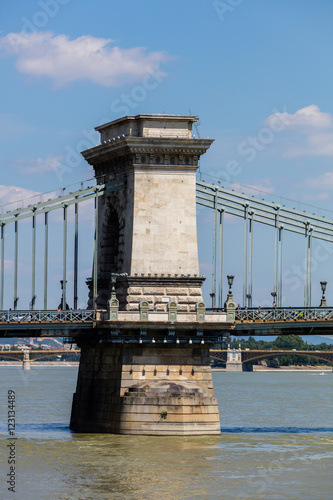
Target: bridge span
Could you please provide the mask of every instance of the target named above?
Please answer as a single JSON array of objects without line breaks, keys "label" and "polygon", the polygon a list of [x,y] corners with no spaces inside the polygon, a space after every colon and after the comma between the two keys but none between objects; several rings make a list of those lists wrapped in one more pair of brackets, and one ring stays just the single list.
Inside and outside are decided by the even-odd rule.
[{"label": "bridge span", "polygon": [[253,371],[253,363],[267,359],[274,358],[281,356],[291,355],[296,356],[305,356],[326,362],[333,362],[333,350],[328,351],[318,350],[306,350],[284,349],[283,350],[273,349],[254,350],[246,349],[231,349],[229,348],[225,350],[221,350],[211,349],[210,353],[211,359],[217,360],[226,364],[226,369],[229,371]]},{"label": "bridge span", "polygon": [[[227,302],[225,309],[206,309],[204,303],[199,303],[196,314],[192,315],[182,311],[178,311],[177,304],[171,305],[167,311],[149,311],[149,305],[140,305],[138,311],[119,311],[119,305],[114,306],[110,304],[107,310],[100,310],[92,309],[59,311],[55,310],[19,311],[0,311],[0,337],[78,337],[87,334],[94,335],[96,339],[101,339],[106,335],[110,338],[127,340],[142,339],[149,340],[175,342],[179,340],[192,338],[214,343],[217,338],[225,337],[231,334],[235,336],[269,336],[294,334],[305,335],[317,335],[332,334],[333,328],[333,309],[328,307],[310,308],[301,307],[291,308],[283,308],[235,309],[233,301],[230,308]],[[154,332],[150,331],[154,324]]]}]

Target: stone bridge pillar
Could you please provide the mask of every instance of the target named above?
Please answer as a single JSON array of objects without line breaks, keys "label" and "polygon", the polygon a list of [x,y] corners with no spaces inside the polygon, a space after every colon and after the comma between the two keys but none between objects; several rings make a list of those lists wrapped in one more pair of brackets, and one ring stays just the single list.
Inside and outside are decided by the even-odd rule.
[{"label": "stone bridge pillar", "polygon": [[158,311],[167,311],[167,302],[162,300],[166,297],[177,302],[178,311],[195,312],[196,304],[202,300],[201,287],[204,279],[199,274],[196,217],[196,173],[200,156],[205,153],[213,141],[208,139],[193,139],[192,134],[192,125],[198,119],[193,116],[163,115],[139,115],[125,117],[97,127],[101,135],[101,144],[82,153],[84,157],[93,167],[99,183],[124,179],[127,187],[112,194],[104,196],[98,200],[98,267],[97,271],[98,289],[98,307],[106,307],[111,289],[110,273],[128,274],[117,279],[117,295],[120,310],[137,311],[142,300],[147,300],[151,310],[156,306]]},{"label": "stone bridge pillar", "polygon": [[[193,116],[163,115],[139,115],[125,117],[95,128],[101,135],[101,144],[82,153],[85,159],[93,166],[98,182],[125,181],[125,187],[98,200],[98,265],[97,270],[98,308],[108,308],[108,319],[99,332],[77,339],[77,343],[82,347],[77,387],[73,402],[71,421],[71,429],[83,432],[104,432],[134,434],[220,434],[220,428],[217,401],[214,397],[208,344],[204,342],[206,317],[201,288],[204,278],[199,273],[196,218],[196,173],[199,159],[213,141],[208,139],[196,139],[192,137],[192,125],[198,119]],[[115,290],[118,303],[114,301],[111,276],[119,275]]]},{"label": "stone bridge pillar", "polygon": [[29,352],[28,350],[24,350],[23,353],[23,360],[22,369],[25,370],[30,370],[30,361]]},{"label": "stone bridge pillar", "polygon": [[231,349],[229,344],[228,346],[227,355],[226,371],[243,371],[241,349],[240,344],[238,349]]}]

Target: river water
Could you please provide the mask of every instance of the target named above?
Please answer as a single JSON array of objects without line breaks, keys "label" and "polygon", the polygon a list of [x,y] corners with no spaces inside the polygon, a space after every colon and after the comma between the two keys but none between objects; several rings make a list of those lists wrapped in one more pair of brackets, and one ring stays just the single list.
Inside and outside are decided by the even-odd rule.
[{"label": "river water", "polygon": [[[29,371],[24,371],[19,367],[0,367],[1,383],[0,433],[2,438],[0,498],[26,500],[85,500],[114,499],[128,500],[277,499],[310,499],[317,500],[333,498],[332,472],[333,460],[333,374],[279,372],[275,373],[233,373],[217,372],[213,374],[215,393],[219,401],[222,435],[210,437],[179,437],[119,436],[94,434],[73,434],[68,427],[72,396],[76,385],[77,367],[34,367]],[[7,463],[8,451],[7,400],[8,390],[14,390],[16,407],[15,454],[16,464],[15,493],[7,490],[6,475],[10,470]]]}]

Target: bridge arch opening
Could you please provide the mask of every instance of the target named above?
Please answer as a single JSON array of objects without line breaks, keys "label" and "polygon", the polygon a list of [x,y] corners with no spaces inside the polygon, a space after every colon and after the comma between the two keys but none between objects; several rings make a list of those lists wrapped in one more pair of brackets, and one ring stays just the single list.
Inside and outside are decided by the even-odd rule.
[{"label": "bridge arch opening", "polygon": [[101,225],[101,238],[100,245],[99,266],[100,278],[103,280],[109,280],[111,273],[119,272],[121,266],[120,251],[120,226],[119,217],[115,206],[113,200],[108,197],[104,202],[105,215],[102,220]]}]

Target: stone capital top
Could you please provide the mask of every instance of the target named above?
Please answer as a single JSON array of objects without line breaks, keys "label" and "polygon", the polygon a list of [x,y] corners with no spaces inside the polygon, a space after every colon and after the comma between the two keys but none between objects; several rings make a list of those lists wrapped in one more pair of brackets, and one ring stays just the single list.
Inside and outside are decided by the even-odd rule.
[{"label": "stone capital top", "polygon": [[196,164],[186,159],[195,156],[195,160],[205,153],[212,143],[213,139],[186,139],[137,137],[120,137],[114,140],[109,139],[96,146],[82,152],[83,157],[92,165],[109,160],[119,158],[132,158],[129,163],[134,164],[139,163],[160,165],[167,164]]},{"label": "stone capital top", "polygon": [[101,137],[102,141],[106,139],[119,136],[146,137],[172,137],[183,136],[188,138],[192,138],[192,126],[194,122],[198,121],[198,117],[194,116],[163,114],[141,114],[137,115],[129,115],[96,127],[95,130],[101,133]]},{"label": "stone capital top", "polygon": [[192,125],[199,119],[195,116],[160,114],[142,114],[126,116],[99,126],[94,129],[101,133],[100,143],[93,147],[81,153],[86,160],[98,170],[98,175],[114,169],[118,170],[135,165],[140,166],[147,165],[149,169],[153,166],[158,169],[164,166],[191,167],[197,167],[200,156],[205,153],[212,143],[212,139],[204,139],[192,137]]}]

